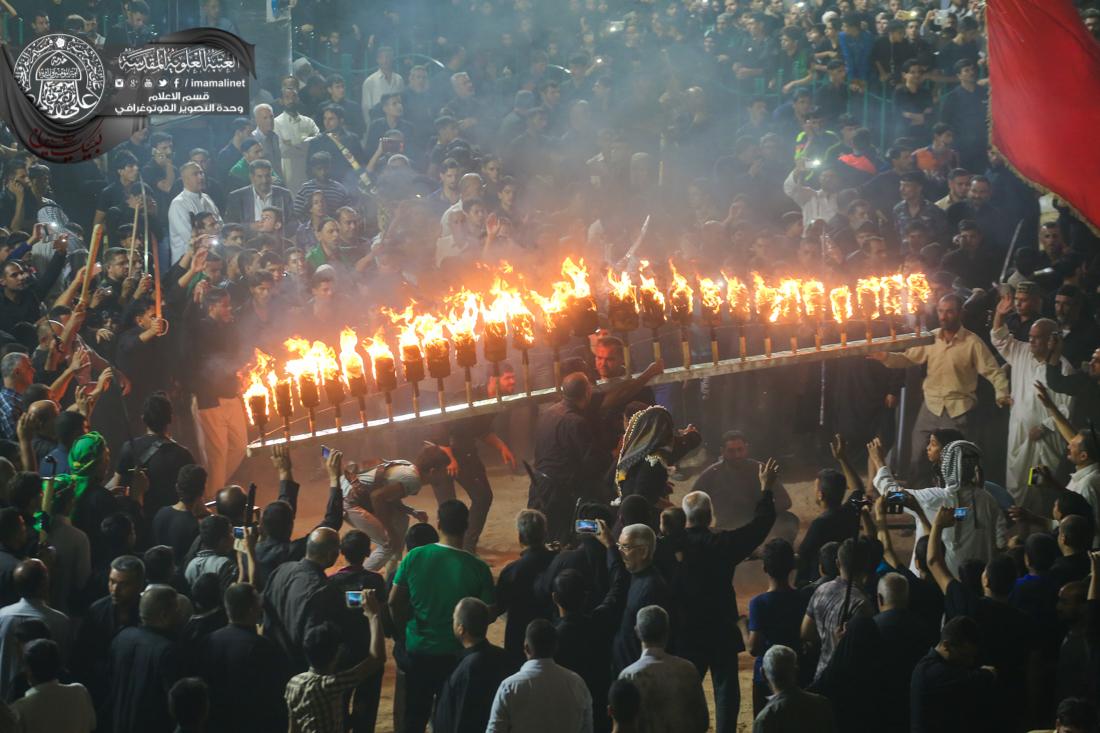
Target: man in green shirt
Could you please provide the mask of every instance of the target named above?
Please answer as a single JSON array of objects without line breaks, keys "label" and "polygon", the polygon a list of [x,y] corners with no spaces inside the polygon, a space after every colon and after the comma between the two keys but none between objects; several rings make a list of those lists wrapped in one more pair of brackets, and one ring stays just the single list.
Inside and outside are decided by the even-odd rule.
[{"label": "man in green shirt", "polygon": [[389,600],[389,605],[396,629],[404,631],[406,653],[397,662],[406,675],[405,725],[403,733],[423,733],[433,708],[433,702],[456,665],[461,648],[452,628],[454,607],[464,597],[475,597],[492,606],[494,602],[494,585],[491,571],[486,563],[461,548],[469,521],[469,509],[460,501],[452,499],[441,503],[438,510],[439,543],[419,547],[411,551],[398,566]]}]

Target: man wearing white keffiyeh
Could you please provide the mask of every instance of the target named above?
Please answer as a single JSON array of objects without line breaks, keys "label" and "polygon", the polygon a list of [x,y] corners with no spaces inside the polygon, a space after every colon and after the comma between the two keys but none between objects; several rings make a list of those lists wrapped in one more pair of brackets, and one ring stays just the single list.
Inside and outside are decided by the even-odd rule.
[{"label": "man wearing white keffiyeh", "polygon": [[[954,526],[944,529],[942,536],[944,541],[947,566],[957,575],[962,561],[974,558],[987,562],[1006,544],[1006,520],[996,500],[984,487],[984,478],[981,466],[981,451],[973,442],[958,440],[948,444],[941,453],[941,469],[945,486],[904,490],[914,497],[929,520],[943,506],[968,509],[967,517],[956,522]],[[873,477],[874,487],[882,495],[902,490],[888,468],[875,459],[875,445],[869,445],[872,461],[880,466]]]}]

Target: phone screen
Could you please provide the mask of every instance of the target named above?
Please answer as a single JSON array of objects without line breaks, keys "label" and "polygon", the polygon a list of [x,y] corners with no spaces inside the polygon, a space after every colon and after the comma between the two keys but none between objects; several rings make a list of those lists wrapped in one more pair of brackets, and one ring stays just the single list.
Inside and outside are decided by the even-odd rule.
[{"label": "phone screen", "polygon": [[576,531],[579,533],[597,533],[599,530],[598,524],[596,520],[584,519],[578,519],[576,522]]},{"label": "phone screen", "polygon": [[233,534],[234,538],[240,540],[245,538],[245,528],[242,526],[233,526]]},{"label": "phone screen", "polygon": [[959,507],[954,510],[954,517],[956,521],[959,521],[967,519],[969,515],[969,508],[963,507]]},{"label": "phone screen", "polygon": [[364,591],[360,590],[356,591],[345,591],[345,599],[347,607],[352,608],[361,608],[363,604],[363,595]]},{"label": "phone screen", "polygon": [[322,445],[321,448],[321,454],[323,459],[328,459],[330,455],[331,451],[329,447]]}]

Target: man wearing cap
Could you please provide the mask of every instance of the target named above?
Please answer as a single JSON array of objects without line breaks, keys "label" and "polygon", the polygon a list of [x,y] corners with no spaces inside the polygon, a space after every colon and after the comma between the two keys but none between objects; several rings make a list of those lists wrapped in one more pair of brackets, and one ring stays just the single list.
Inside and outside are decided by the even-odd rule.
[{"label": "man wearing cap", "polygon": [[959,231],[952,241],[956,248],[947,253],[941,263],[942,268],[957,275],[964,286],[969,288],[988,287],[997,279],[1000,260],[985,243],[985,236],[974,220],[967,219],[959,222]]},{"label": "man wearing cap", "polygon": [[1030,330],[1034,323],[1042,317],[1042,293],[1037,283],[1030,281],[1023,281],[1018,283],[1012,296],[1014,310],[1005,315],[1004,322],[1007,329],[1016,340],[1028,342]]},{"label": "man wearing cap", "polygon": [[926,199],[923,194],[927,181],[924,175],[917,171],[909,171],[901,175],[899,186],[900,202],[894,206],[892,213],[894,225],[899,239],[903,237],[909,224],[915,221],[920,221],[927,227],[932,241],[940,242],[947,240],[947,218],[945,212]]}]

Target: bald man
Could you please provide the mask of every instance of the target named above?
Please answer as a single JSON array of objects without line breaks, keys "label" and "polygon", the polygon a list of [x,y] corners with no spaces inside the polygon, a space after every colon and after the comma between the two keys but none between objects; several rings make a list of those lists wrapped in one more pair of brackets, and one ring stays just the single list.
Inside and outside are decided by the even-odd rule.
[{"label": "bald man", "polygon": [[52,400],[40,400],[31,404],[27,411],[33,432],[32,446],[39,464],[52,451],[58,446],[55,428],[57,418],[60,413],[60,409],[57,403]]},{"label": "bald man", "polygon": [[305,636],[309,629],[327,620],[327,610],[341,610],[342,606],[326,605],[328,580],[325,571],[334,565],[340,554],[340,540],[338,532],[328,527],[319,527],[308,536],[305,558],[299,561],[283,563],[271,573],[264,592],[266,609],[270,611],[266,619],[265,634],[279,644],[290,659],[294,674],[306,671],[309,667],[303,648]]},{"label": "bald man", "polygon": [[[1034,385],[1038,382],[1046,385],[1047,363],[1059,364],[1064,375],[1072,374],[1073,368],[1065,358],[1053,356],[1053,336],[1061,333],[1056,322],[1045,318],[1036,320],[1029,329],[1029,339],[1026,344],[1013,338],[1005,322],[1006,316],[1015,309],[1011,297],[1006,295],[997,304],[991,334],[992,344],[1011,367],[1011,392],[1013,400],[1010,413],[1006,475],[1006,487],[1017,505],[1041,516],[1050,516],[1054,497],[1051,492],[1028,490],[1028,473],[1033,466],[1045,466],[1053,470],[1057,467],[1065,450],[1065,443],[1058,431],[1053,419],[1044,406]],[[1063,414],[1070,414],[1074,397],[1051,392],[1051,398]]]}]

